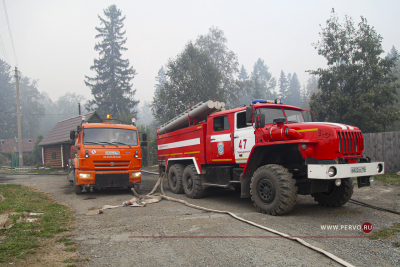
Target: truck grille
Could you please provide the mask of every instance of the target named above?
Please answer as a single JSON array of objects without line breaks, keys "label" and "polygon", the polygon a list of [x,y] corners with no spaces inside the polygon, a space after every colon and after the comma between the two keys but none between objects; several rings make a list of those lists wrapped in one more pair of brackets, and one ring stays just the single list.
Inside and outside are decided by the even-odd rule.
[{"label": "truck grille", "polygon": [[363,149],[363,144],[364,142],[362,134],[360,131],[338,131],[339,145],[339,152],[348,154],[349,153],[360,153]]},{"label": "truck grille", "polygon": [[118,161],[108,160],[106,161],[93,161],[94,165],[94,167],[99,168],[120,168],[129,167],[130,161]]}]

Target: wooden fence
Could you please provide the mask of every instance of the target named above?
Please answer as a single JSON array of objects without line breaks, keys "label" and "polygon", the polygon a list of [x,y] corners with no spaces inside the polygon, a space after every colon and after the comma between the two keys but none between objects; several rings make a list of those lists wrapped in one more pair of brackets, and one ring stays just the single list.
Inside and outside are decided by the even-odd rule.
[{"label": "wooden fence", "polygon": [[365,148],[363,153],[364,157],[368,156],[373,161],[381,161],[385,162],[385,173],[395,173],[400,171],[400,132],[385,132],[381,133],[373,133],[363,134],[364,138],[364,142]]}]

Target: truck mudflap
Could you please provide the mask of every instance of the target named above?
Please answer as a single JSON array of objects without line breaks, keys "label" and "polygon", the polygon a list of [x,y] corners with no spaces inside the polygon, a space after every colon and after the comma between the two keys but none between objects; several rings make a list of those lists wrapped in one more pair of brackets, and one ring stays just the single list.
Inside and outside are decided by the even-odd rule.
[{"label": "truck mudflap", "polygon": [[308,171],[308,179],[322,179],[326,180],[333,179],[339,179],[353,177],[370,176],[384,174],[384,162],[373,162],[369,163],[365,163],[343,164],[311,164],[307,165]]}]

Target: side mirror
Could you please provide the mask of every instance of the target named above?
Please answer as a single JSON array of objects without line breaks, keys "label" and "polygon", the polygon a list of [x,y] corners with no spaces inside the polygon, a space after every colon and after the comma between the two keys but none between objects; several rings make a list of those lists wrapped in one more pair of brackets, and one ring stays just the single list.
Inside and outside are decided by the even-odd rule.
[{"label": "side mirror", "polygon": [[140,145],[142,147],[147,147],[147,142],[141,142]]},{"label": "side mirror", "polygon": [[148,134],[144,133],[142,135],[142,141],[145,142],[147,141],[147,135]]},{"label": "side mirror", "polygon": [[75,136],[76,134],[75,130],[71,130],[70,133],[70,139],[71,139],[75,140]]},{"label": "side mirror", "polygon": [[264,128],[265,124],[265,114],[257,114],[255,118],[255,128]]},{"label": "side mirror", "polygon": [[252,111],[252,106],[247,106],[246,109],[246,123],[252,123],[252,114],[253,116]]}]

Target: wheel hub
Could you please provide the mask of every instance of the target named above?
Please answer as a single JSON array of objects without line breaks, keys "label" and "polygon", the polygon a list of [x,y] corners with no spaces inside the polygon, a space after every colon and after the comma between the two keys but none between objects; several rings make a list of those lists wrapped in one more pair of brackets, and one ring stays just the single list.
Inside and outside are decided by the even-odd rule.
[{"label": "wheel hub", "polygon": [[275,197],[275,188],[271,181],[268,179],[264,178],[259,181],[257,185],[257,192],[260,199],[265,203],[269,203],[273,201]]}]

